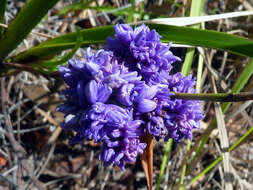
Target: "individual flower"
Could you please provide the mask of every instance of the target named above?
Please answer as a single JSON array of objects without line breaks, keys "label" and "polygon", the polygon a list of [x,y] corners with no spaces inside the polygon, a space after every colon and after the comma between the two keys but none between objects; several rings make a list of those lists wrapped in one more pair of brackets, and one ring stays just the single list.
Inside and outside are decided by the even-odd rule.
[{"label": "individual flower", "polygon": [[143,76],[146,81],[150,77],[157,72],[164,70],[168,72],[171,70],[172,66],[171,64],[181,59],[171,53],[170,49],[170,44],[166,45],[161,43],[160,39],[161,37],[155,30],[151,30],[144,24],[133,29],[128,24],[115,25],[115,38],[108,37],[107,41],[106,48],[112,51],[117,55],[122,58],[126,60],[131,70],[138,70]]},{"label": "individual flower", "polygon": [[151,116],[148,122],[146,127],[147,127],[148,132],[153,135],[156,139],[156,140],[163,139],[167,136],[168,136],[168,130],[165,125],[164,123],[164,119],[162,117],[158,116]]}]

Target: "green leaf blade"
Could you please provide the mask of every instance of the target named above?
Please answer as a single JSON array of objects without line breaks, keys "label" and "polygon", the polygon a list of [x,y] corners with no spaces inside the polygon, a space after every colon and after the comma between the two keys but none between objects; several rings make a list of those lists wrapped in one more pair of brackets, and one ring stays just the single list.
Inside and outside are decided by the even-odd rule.
[{"label": "green leaf blade", "polygon": [[[175,43],[206,47],[209,48],[213,48],[226,51],[240,55],[246,56],[253,57],[253,41],[237,36],[224,33],[207,30],[203,30],[185,27],[171,26],[167,25],[155,24],[148,24],[151,29],[155,29],[162,37],[162,42],[167,43],[171,42]],[[38,59],[52,55],[64,50],[72,48],[75,46],[76,38],[76,33],[70,33],[49,40],[44,42],[37,46],[10,59],[10,61],[17,62],[23,62],[30,61]],[[113,26],[105,26],[89,29],[85,29],[81,31],[82,39],[83,37],[82,45],[86,45],[95,44],[105,43],[108,36],[113,36],[114,34]]]},{"label": "green leaf blade", "polygon": [[253,41],[248,39],[229,34],[221,32],[218,32],[210,30],[204,30],[185,27],[172,26],[168,25],[156,24],[149,24],[150,28],[155,29],[162,37],[162,41],[167,43],[169,42],[173,42],[175,43],[191,45],[217,49],[227,51],[239,55],[253,57]]},{"label": "green leaf blade", "polygon": [[[242,73],[240,75],[233,87],[232,90],[232,92],[237,93],[241,91],[245,86],[250,78],[253,74],[253,58],[247,65],[244,69]],[[223,112],[226,112],[230,106],[231,104],[231,102],[227,102],[222,105]]]},{"label": "green leaf blade", "polygon": [[[23,52],[16,56],[10,59],[11,62],[30,62],[49,57],[64,50],[74,48],[76,44],[77,34],[76,32],[72,32],[67,34],[56,37],[52,39],[50,39],[31,49],[27,51]],[[107,26],[103,27],[100,27],[88,29],[85,29],[79,32],[82,38],[81,46],[86,46],[92,44],[100,44],[105,43],[107,37],[109,36],[113,36],[114,33],[113,26]]]},{"label": "green leaf blade", "polygon": [[30,0],[22,9],[15,19],[12,21],[8,28],[8,29],[3,37],[0,41],[0,61],[1,61],[11,53],[18,45],[40,21],[46,14],[50,8],[51,8],[60,0]]}]

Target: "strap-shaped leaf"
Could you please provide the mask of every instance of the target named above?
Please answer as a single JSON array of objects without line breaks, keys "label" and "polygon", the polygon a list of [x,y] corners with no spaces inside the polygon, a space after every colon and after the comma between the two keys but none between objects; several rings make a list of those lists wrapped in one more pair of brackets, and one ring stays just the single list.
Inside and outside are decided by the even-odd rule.
[{"label": "strap-shaped leaf", "polygon": [[40,21],[46,14],[50,8],[51,8],[60,0],[30,0],[22,9],[15,19],[13,20],[9,26],[7,31],[3,37],[0,41],[0,61],[1,61],[13,51],[18,45]]},{"label": "strap-shaped leaf", "polygon": [[[60,52],[67,49],[74,48],[76,44],[77,34],[76,32],[72,32],[46,41],[33,48],[30,49],[10,59],[11,62],[26,62],[35,61],[42,58],[49,57],[52,55]],[[105,43],[107,37],[109,36],[113,36],[114,33],[113,26],[103,26],[105,27],[100,27],[88,29],[85,29],[81,31],[82,41],[81,45],[99,44],[104,43]]]},{"label": "strap-shaped leaf", "polygon": [[57,56],[52,59],[53,60],[38,62],[34,62],[34,63],[29,66],[31,66],[37,70],[41,73],[46,74],[48,74],[59,71],[58,70],[58,65],[63,65],[63,64],[68,62],[68,60],[72,58],[78,49],[80,48],[82,40],[82,37],[80,33],[80,31],[77,27],[77,35],[76,44],[74,48],[68,53],[61,57],[57,57]]},{"label": "strap-shaped leaf", "polygon": [[153,24],[149,24],[150,28],[154,28],[163,38],[162,39],[163,42],[171,42],[190,45],[197,46],[212,48],[227,51],[239,55],[253,57],[253,41],[248,39],[229,34],[223,32],[219,32],[210,30],[195,29],[187,27],[182,27],[163,25]]},{"label": "strap-shaped leaf", "polygon": [[[149,24],[149,27],[156,30],[162,37],[162,41],[166,43],[170,42],[184,44],[192,45],[218,49],[230,52],[236,54],[246,56],[253,57],[253,41],[240,37],[221,32],[219,32],[208,30],[202,30],[185,27],[172,26],[168,25],[156,24]],[[76,33],[69,33],[46,41],[43,43],[10,59],[10,61],[17,62],[21,62],[34,61],[39,59],[44,58],[69,48],[73,48],[76,43]],[[92,44],[105,43],[107,36],[113,36],[114,33],[113,26],[104,26],[106,27],[101,27],[89,29],[85,29],[80,32],[83,38],[82,45],[88,45]]]}]

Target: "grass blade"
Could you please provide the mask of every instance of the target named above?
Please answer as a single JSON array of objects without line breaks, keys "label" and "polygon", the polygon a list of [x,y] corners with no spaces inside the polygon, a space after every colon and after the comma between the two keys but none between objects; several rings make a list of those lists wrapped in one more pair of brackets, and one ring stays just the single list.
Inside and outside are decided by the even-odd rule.
[{"label": "grass blade", "polygon": [[195,52],[195,48],[188,48],[187,51],[184,62],[182,68],[181,73],[185,76],[186,76],[190,73],[191,67],[193,60],[193,59]]},{"label": "grass blade", "polygon": [[204,52],[203,48],[199,48],[199,53],[198,64],[197,73],[196,88],[197,92],[200,93],[201,91],[201,81],[203,69],[204,59]]},{"label": "grass blade", "polygon": [[[147,22],[149,22],[159,24],[164,24],[178,26],[183,26],[199,24],[205,22],[213,21],[218,20],[231,18],[235,17],[248,16],[253,15],[253,11],[237,11],[239,12],[234,12],[219,14],[203,16],[197,15],[193,15],[190,17],[183,17],[165,18],[161,18],[153,19]],[[200,3],[199,6],[201,6]]]},{"label": "grass blade", "polygon": [[[202,30],[184,27],[173,26],[156,24],[149,24],[150,28],[155,29],[162,37],[162,41],[165,43],[172,42],[182,44],[186,44],[195,46],[199,46],[218,49],[241,55],[246,56],[253,57],[253,41],[233,35],[227,34],[225,33],[207,30]],[[7,61],[12,62],[23,62],[34,61],[43,58],[48,57],[64,50],[69,49],[74,47],[76,43],[76,33],[70,33],[46,41],[37,46],[14,57],[13,57]],[[94,44],[105,43],[107,36],[113,36],[114,31],[112,26],[107,26],[103,27],[99,27],[90,29],[81,30],[81,34],[83,38],[82,45],[87,45]]]},{"label": "grass blade", "polygon": [[36,62],[30,65],[35,68],[40,72],[44,74],[49,74],[53,72],[57,72],[58,71],[58,67],[59,65],[63,65],[65,63],[74,56],[74,55],[79,48],[80,48],[82,40],[82,37],[79,29],[77,27],[77,35],[76,44],[72,51],[68,53],[59,59],[55,58],[53,58],[53,60],[41,62]]},{"label": "grass blade", "polygon": [[185,27],[172,26],[166,25],[150,24],[149,26],[152,28],[156,29],[156,30],[162,37],[162,41],[165,42],[172,42],[182,44],[212,48],[226,51],[240,55],[249,56],[249,57],[253,57],[253,48],[251,48],[253,44],[253,41],[243,38],[221,32],[214,31],[210,30],[204,30]]},{"label": "grass blade", "polygon": [[[195,48],[189,48],[187,51],[184,63],[181,71],[183,75],[187,76],[189,74],[193,60],[193,59],[195,52]],[[201,16],[203,9],[205,0],[204,2],[204,0],[198,1],[200,0],[192,0],[191,4],[190,17],[197,16]],[[199,25],[200,24],[192,26],[192,27],[198,29],[199,27]]]},{"label": "grass blade", "polygon": [[[223,115],[220,103],[214,103],[216,119],[217,121],[217,126],[219,131],[219,135],[221,144],[222,156],[224,158],[223,165],[225,176],[226,179],[226,175],[230,174],[230,170],[229,153],[230,152],[226,151],[229,146],[229,143],[228,136],[226,128],[224,119],[224,115]],[[232,189],[232,186],[231,182],[225,180],[225,189],[228,190]]]},{"label": "grass blade", "polygon": [[73,3],[63,8],[59,11],[58,15],[64,15],[70,12],[73,12],[79,10],[86,9],[92,1],[93,0],[89,0],[85,2],[82,0],[79,1],[74,3]]},{"label": "grass blade", "polygon": [[[220,103],[216,102],[215,101],[214,106],[215,112],[218,130],[219,131],[219,135],[222,153],[222,157],[224,158],[223,163],[223,165],[225,176],[230,174],[230,169],[229,154],[228,150],[229,146],[229,142],[226,127],[224,117]],[[211,78],[211,82],[212,88],[215,93],[217,93],[217,88],[215,82],[214,76],[213,75],[209,78]],[[232,186],[231,182],[225,180],[225,190],[229,190],[233,189]]]},{"label": "grass blade", "polygon": [[30,0],[22,9],[15,19],[12,21],[6,32],[4,36],[0,41],[0,61],[1,61],[13,51],[18,45],[40,21],[46,14],[50,8],[51,8],[60,0]]},{"label": "grass blade", "polygon": [[243,92],[239,93],[174,93],[171,97],[179,99],[198,100],[210,101],[217,102],[237,102],[241,101],[252,100],[253,98],[253,92]]},{"label": "grass blade", "polygon": [[[244,69],[240,76],[237,80],[232,89],[232,92],[237,93],[241,91],[244,87],[250,78],[253,74],[253,61],[252,59]],[[227,102],[229,103],[224,103],[222,106],[223,111],[226,112],[230,106],[231,104],[231,102]]]},{"label": "grass blade", "polygon": [[170,138],[166,144],[163,158],[160,168],[160,171],[158,179],[156,186],[156,190],[159,190],[160,188],[160,187],[162,180],[163,175],[167,165],[167,161],[169,157],[171,150],[173,142],[174,141]]},{"label": "grass blade", "polygon": [[[19,54],[19,55],[13,57],[8,61],[13,62],[29,62],[37,60],[44,58],[49,57],[64,50],[73,48],[76,44],[77,34],[76,32],[72,32],[52,39],[50,39],[42,43],[37,46]],[[109,36],[113,36],[114,30],[113,31],[113,26],[103,26],[105,27],[100,27],[82,30],[80,32],[83,40],[82,40],[81,44],[82,46],[86,46],[92,44],[98,44],[105,43],[107,37]]]},{"label": "grass blade", "polygon": [[[237,93],[241,91],[244,87],[250,78],[253,74],[253,60],[250,60],[250,61],[247,66],[246,66],[234,85],[233,89],[232,87],[232,92]],[[204,146],[208,140],[210,135],[212,131],[215,127],[216,123],[216,119],[214,119],[204,133],[199,146],[196,145],[196,153],[192,160],[191,159],[191,164],[196,162],[194,161],[197,159],[201,152]],[[231,104],[231,102],[227,102],[227,103],[222,104],[222,112],[224,113],[227,111]],[[194,151],[193,149],[192,151]]]},{"label": "grass blade", "polygon": [[[185,58],[185,60],[183,64],[182,69],[181,71],[184,76],[187,76],[190,72],[193,61],[194,56],[195,52],[195,48],[188,48],[187,51]],[[205,1],[204,0],[198,1],[200,0],[192,0],[191,3],[190,17],[195,16],[201,16],[202,12],[203,12],[204,4]],[[182,186],[184,182],[184,178],[186,173],[187,161],[186,161],[183,166],[182,169],[182,173],[180,179],[180,185],[179,189],[182,190],[185,188]],[[187,143],[187,152],[190,152],[191,142],[188,138]],[[194,28],[198,29],[200,26],[199,24],[191,27]],[[184,159],[188,160],[188,156]]]},{"label": "grass blade", "polygon": [[[213,168],[222,160],[222,156],[219,157],[213,162],[203,170],[188,183],[187,186],[190,185],[195,182],[201,177],[211,170]],[[230,145],[229,152],[230,152],[237,148],[238,147],[244,142],[246,141],[248,137],[252,134],[253,130],[253,126],[240,138],[231,146]]]}]

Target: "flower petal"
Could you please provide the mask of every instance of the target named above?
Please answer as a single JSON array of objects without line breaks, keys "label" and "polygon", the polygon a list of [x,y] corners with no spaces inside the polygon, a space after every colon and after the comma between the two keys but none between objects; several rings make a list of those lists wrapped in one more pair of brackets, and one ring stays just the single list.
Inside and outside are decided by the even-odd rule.
[{"label": "flower petal", "polygon": [[79,104],[84,107],[86,106],[85,91],[85,87],[82,80],[80,80],[77,85],[77,92],[79,100]]},{"label": "flower petal", "polygon": [[112,88],[107,85],[102,85],[104,86],[100,86],[98,90],[97,99],[98,103],[99,102],[105,103],[108,99],[110,96],[112,92]]},{"label": "flower petal", "polygon": [[157,105],[154,101],[146,99],[143,99],[139,100],[136,104],[136,108],[139,112],[144,113],[150,112],[154,110],[155,109]]},{"label": "flower petal", "polygon": [[117,96],[119,102],[124,105],[127,106],[131,106],[133,103],[133,101],[131,97],[131,93],[134,87],[134,84],[126,84],[121,87]]},{"label": "flower petal", "polygon": [[96,103],[98,98],[97,96],[98,94],[98,85],[96,81],[95,80],[91,80],[86,86],[86,92],[85,92],[87,100],[92,104]]}]

